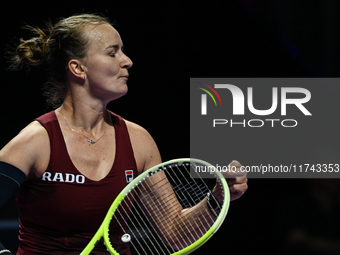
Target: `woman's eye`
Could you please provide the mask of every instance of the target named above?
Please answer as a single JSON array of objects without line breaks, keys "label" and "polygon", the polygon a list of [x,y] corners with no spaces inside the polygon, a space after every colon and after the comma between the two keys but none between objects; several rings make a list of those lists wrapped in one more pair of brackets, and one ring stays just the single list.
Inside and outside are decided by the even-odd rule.
[{"label": "woman's eye", "polygon": [[108,55],[112,57],[116,57],[117,52],[115,51],[111,51],[107,53],[109,54]]}]

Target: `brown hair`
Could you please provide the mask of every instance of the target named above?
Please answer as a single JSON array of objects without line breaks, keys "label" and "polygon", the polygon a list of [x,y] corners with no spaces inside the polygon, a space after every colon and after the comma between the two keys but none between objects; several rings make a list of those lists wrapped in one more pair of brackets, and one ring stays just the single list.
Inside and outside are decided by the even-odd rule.
[{"label": "brown hair", "polygon": [[103,16],[94,14],[81,14],[71,16],[67,18],[63,18],[55,24],[47,23],[47,29],[43,30],[37,27],[27,26],[23,27],[34,34],[35,37],[28,40],[21,39],[11,59],[11,69],[20,69],[23,67],[36,66],[42,64],[47,64],[49,71],[49,81],[45,87],[45,94],[48,104],[54,108],[58,107],[64,101],[67,85],[67,65],[70,59],[83,59],[86,55],[86,51],[89,45],[90,41],[83,28],[87,25],[98,25],[107,23],[111,24],[107,18]]}]

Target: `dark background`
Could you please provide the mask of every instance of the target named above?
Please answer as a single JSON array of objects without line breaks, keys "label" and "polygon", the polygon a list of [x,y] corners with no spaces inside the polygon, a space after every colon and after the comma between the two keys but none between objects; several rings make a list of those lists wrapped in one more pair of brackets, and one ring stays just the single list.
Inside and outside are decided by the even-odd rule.
[{"label": "dark background", "polygon": [[[17,1],[3,2],[1,10],[1,49],[5,49],[25,34],[19,29],[25,23],[40,26],[48,19],[54,21],[58,18],[82,12],[101,13],[116,21],[125,46],[125,53],[134,61],[134,66],[130,69],[129,94],[109,104],[109,109],[146,128],[156,140],[164,160],[189,156],[189,99],[189,77],[338,77],[339,61],[339,19],[340,2],[335,0],[318,1],[312,0],[287,0],[271,1],[267,0],[203,1],[99,1],[71,1]],[[340,209],[339,180],[271,179],[249,181],[249,191],[232,206],[225,223],[216,235],[194,254],[205,254],[209,252],[216,254],[249,254],[253,253],[272,254],[340,254]],[[49,110],[41,95],[41,86],[46,81],[40,70],[22,71],[6,71],[7,63],[2,53],[1,72],[0,100],[1,132],[0,147],[4,145],[34,118]],[[15,204],[13,200],[0,215],[1,220],[17,219]],[[10,233],[3,227],[0,231],[0,238],[6,246],[11,247],[11,243],[16,237],[16,233]],[[337,117],[337,108],[331,117]],[[237,159],[242,163],[242,154]]]}]

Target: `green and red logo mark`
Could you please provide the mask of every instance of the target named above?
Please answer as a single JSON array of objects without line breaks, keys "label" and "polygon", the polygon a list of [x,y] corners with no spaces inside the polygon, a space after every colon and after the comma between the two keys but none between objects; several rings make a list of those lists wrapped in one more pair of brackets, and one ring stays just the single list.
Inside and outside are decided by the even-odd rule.
[{"label": "green and red logo mark", "polygon": [[[202,115],[206,115],[207,113],[207,96],[206,94],[202,94],[201,97],[201,103],[202,101],[201,108],[201,113]],[[214,88],[207,84],[199,82],[196,82],[205,86],[213,92],[217,97],[222,107],[222,102],[220,97],[216,90]],[[200,89],[207,93],[213,100],[215,104],[216,107],[217,105],[215,98],[212,93],[208,90],[204,88],[198,87]]]}]

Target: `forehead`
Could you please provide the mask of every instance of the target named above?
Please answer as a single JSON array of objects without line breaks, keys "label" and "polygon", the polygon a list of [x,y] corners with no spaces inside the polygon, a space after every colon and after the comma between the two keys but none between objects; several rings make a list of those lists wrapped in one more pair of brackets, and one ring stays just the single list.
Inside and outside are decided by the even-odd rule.
[{"label": "forehead", "polygon": [[88,29],[90,29],[89,33],[90,41],[91,41],[90,48],[92,47],[97,48],[104,49],[110,45],[117,45],[122,46],[122,41],[120,36],[116,29],[111,26],[112,25],[106,24],[100,24],[102,25],[95,26],[91,28]]}]

